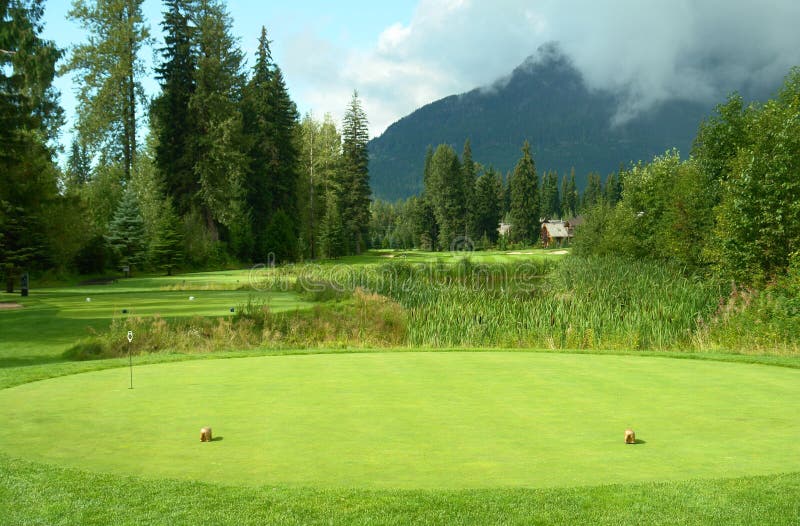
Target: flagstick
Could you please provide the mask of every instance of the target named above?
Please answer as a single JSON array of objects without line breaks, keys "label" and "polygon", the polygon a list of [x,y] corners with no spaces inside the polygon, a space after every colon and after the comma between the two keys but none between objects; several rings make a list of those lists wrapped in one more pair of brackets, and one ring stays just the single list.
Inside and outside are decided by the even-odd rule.
[{"label": "flagstick", "polygon": [[133,380],[132,361],[131,344],[133,337],[133,332],[129,330],[127,334],[128,344],[129,358],[130,380],[130,385],[129,389],[133,389]]}]

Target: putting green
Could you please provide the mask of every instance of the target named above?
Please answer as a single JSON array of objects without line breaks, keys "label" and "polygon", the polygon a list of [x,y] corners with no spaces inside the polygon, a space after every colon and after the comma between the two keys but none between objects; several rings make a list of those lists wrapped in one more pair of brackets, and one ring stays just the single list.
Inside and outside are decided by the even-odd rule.
[{"label": "putting green", "polygon": [[[735,476],[800,470],[800,371],[769,366],[629,356],[601,356],[518,352],[442,353],[393,353],[283,356],[219,360],[201,360],[134,368],[134,390],[128,389],[128,369],[116,369],[57,378],[0,391],[0,452],[15,456],[96,471],[240,484],[304,485],[321,487],[432,488],[575,486],[636,481]],[[630,447],[623,444],[623,431],[630,425],[644,442]],[[199,443],[199,428],[212,425],[217,441]]]}]

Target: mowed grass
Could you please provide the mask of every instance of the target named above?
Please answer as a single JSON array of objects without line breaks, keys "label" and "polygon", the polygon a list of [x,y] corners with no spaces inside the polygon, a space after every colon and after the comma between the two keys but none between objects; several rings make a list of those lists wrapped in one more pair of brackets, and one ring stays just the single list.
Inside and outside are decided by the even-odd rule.
[{"label": "mowed grass", "polygon": [[249,286],[250,270],[210,272],[168,277],[140,277],[120,280],[109,285],[86,285],[40,288],[32,287],[30,296],[22,298],[17,294],[0,293],[0,301],[20,303],[23,309],[0,310],[0,366],[26,365],[59,361],[61,353],[79,339],[107,329],[111,320],[130,316],[149,317],[157,315],[166,318],[201,316],[208,317],[232,316],[231,311],[250,301],[266,305],[274,312],[306,308],[311,305],[292,292],[258,290]]},{"label": "mowed grass", "polygon": [[475,264],[502,264],[547,259],[558,260],[569,253],[569,249],[556,248],[552,249],[530,249],[510,250],[502,251],[494,250],[467,252],[462,251],[444,252],[431,252],[416,250],[405,251],[401,250],[373,250],[362,256],[351,256],[332,261],[327,263],[362,264],[382,264],[388,261],[404,261],[412,264],[419,263],[437,263],[454,264],[465,258],[469,258]]},{"label": "mowed grass", "polygon": [[[198,361],[136,367],[133,390],[128,389],[128,370],[116,369],[58,378],[0,390],[0,419],[3,423],[2,450],[6,455],[91,471],[156,478],[199,480],[235,485],[331,488],[456,490],[468,488],[559,487],[757,475],[800,470],[800,370],[756,365],[640,357],[506,352],[458,353],[392,353],[284,356]],[[219,440],[209,444],[199,443],[199,427],[211,424]],[[632,426],[643,443],[628,447],[622,443],[623,430]]]}]

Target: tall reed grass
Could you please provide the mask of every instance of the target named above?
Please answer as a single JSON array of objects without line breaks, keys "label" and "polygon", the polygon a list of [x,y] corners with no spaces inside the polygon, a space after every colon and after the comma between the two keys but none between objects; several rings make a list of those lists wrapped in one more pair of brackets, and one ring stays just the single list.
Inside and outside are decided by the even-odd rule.
[{"label": "tall reed grass", "polygon": [[[375,346],[446,347],[526,347],[564,349],[653,350],[724,349],[747,352],[737,341],[767,346],[769,338],[780,337],[790,349],[798,350],[790,331],[800,330],[800,317],[782,318],[773,324],[750,320],[751,312],[742,293],[712,279],[694,276],[670,264],[606,257],[570,257],[557,261],[547,260],[507,263],[480,264],[465,258],[454,264],[393,261],[375,265],[304,265],[261,270],[250,284],[257,290],[292,290],[317,303],[313,309],[277,314],[262,305],[243,305],[232,319],[196,319],[185,321],[141,320],[140,334],[150,333],[146,340],[136,339],[142,353],[162,349],[208,352],[218,349],[258,347]],[[74,358],[124,354],[127,348],[101,334],[70,350]],[[798,305],[774,298],[763,303],[774,311]],[[756,340],[744,334],[750,321],[766,329]],[[766,306],[757,319],[769,317]]]},{"label": "tall reed grass", "polygon": [[408,310],[408,344],[412,346],[452,347],[469,346],[538,347],[580,349],[676,349],[691,345],[696,331],[715,311],[721,298],[727,295],[726,287],[712,281],[688,275],[680,268],[658,263],[612,258],[584,258],[570,257],[558,263],[549,261],[497,264],[476,264],[466,258],[454,265],[393,262],[371,267],[306,267],[297,271],[294,289],[302,293],[323,297],[327,294],[344,294],[357,286],[391,298]]}]

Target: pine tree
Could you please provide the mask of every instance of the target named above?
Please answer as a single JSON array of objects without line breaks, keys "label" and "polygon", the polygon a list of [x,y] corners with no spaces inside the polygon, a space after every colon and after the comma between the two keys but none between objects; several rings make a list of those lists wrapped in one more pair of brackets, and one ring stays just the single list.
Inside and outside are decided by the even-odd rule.
[{"label": "pine tree", "polygon": [[189,24],[189,17],[192,13],[190,0],[168,0],[162,24],[165,46],[159,50],[163,61],[156,67],[156,76],[161,85],[161,93],[151,104],[151,128],[157,140],[155,148],[155,162],[164,183],[166,194],[171,197],[180,215],[186,214],[192,206],[192,199],[200,190],[194,171],[196,160],[197,124],[189,107],[190,101],[195,91],[194,77],[197,66],[197,59],[194,45],[195,33]]},{"label": "pine tree", "polygon": [[125,191],[108,228],[109,232],[105,239],[119,257],[122,264],[132,267],[137,266],[144,261],[146,244],[144,222],[141,215],[135,193],[130,190]]},{"label": "pine tree", "polygon": [[137,132],[139,105],[145,106],[145,95],[139,79],[146,72],[139,55],[140,50],[149,40],[149,31],[142,13],[142,0],[98,0],[90,3],[83,0],[75,0],[68,16],[72,20],[77,21],[90,36],[88,42],[75,47],[66,69],[74,72],[75,83],[79,86],[77,131],[83,143],[95,151],[100,151],[104,162],[122,162],[125,181],[129,181],[137,150]]},{"label": "pine tree", "polygon": [[549,171],[542,175],[541,198],[540,208],[542,217],[550,219],[560,217],[561,213],[561,206],[558,187],[558,180],[557,173],[553,171]]},{"label": "pine tree", "polygon": [[276,143],[272,87],[274,66],[271,55],[270,42],[267,37],[266,28],[262,27],[252,75],[244,91],[243,106],[243,130],[247,137],[248,145],[248,162],[249,166],[245,186],[247,207],[250,211],[254,234],[256,259],[262,260],[267,254],[267,227],[276,208],[276,203],[282,204],[277,195],[279,161],[278,156],[278,147]]},{"label": "pine tree", "polygon": [[[278,65],[274,65],[270,92],[274,133],[274,142],[276,146],[277,162],[275,177],[275,190],[273,194],[273,207],[284,210],[292,221],[296,223],[298,218],[297,206],[297,183],[299,171],[299,154],[296,142],[299,118],[295,104],[290,98],[281,69]],[[366,136],[368,142],[368,132],[364,131]],[[367,191],[367,201],[370,196]],[[366,116],[364,122],[366,127]]]},{"label": "pine tree", "polygon": [[357,91],[354,91],[353,96],[343,119],[342,132],[342,164],[339,185],[340,189],[339,202],[345,229],[345,249],[349,252],[360,253],[367,237],[369,218],[369,207],[371,192],[369,185],[368,160],[368,152],[367,145],[369,137],[367,116],[362,107]]},{"label": "pine tree", "polygon": [[67,159],[66,173],[65,174],[66,179],[65,183],[68,190],[76,190],[87,184],[91,178],[91,157],[87,147],[76,137],[72,142],[70,152]]},{"label": "pine tree", "polygon": [[198,137],[197,144],[198,155],[193,168],[199,187],[195,205],[201,213],[213,238],[218,238],[218,224],[228,228],[238,222],[248,220],[243,215],[246,209],[242,204],[245,196],[245,176],[247,169],[247,159],[242,128],[241,101],[244,78],[242,69],[243,55],[236,40],[231,34],[232,22],[223,3],[218,0],[200,0],[196,13],[198,20],[198,67],[195,75],[196,87],[191,97],[189,107],[197,124]]},{"label": "pine tree", "polygon": [[576,216],[579,211],[579,197],[577,188],[574,168],[571,168],[570,177],[566,194],[563,195],[569,212],[564,215]]},{"label": "pine tree", "polygon": [[326,196],[326,208],[325,213],[320,230],[319,243],[321,255],[326,258],[336,258],[344,254],[344,228],[339,211],[336,194],[332,191]]},{"label": "pine tree", "polygon": [[437,147],[431,158],[425,194],[430,201],[434,212],[438,229],[436,240],[437,247],[442,250],[448,250],[458,237],[463,236],[466,226],[466,214],[464,180],[463,172],[457,155],[451,146],[444,144]]},{"label": "pine tree", "polygon": [[502,214],[501,208],[502,202],[502,182],[499,174],[490,168],[476,180],[475,201],[475,235],[486,238],[488,242],[492,244],[496,242],[499,234],[498,229]]},{"label": "pine tree", "polygon": [[163,203],[162,212],[155,235],[150,247],[150,256],[151,260],[156,267],[166,271],[168,275],[172,275],[172,270],[180,264],[182,260],[182,238],[179,219],[175,212],[170,198]]},{"label": "pine tree", "polygon": [[589,173],[588,178],[587,186],[584,191],[581,202],[581,210],[586,211],[593,207],[602,198],[603,194],[602,183],[600,175],[596,173]]},{"label": "pine tree", "polygon": [[4,2],[0,6],[0,108],[0,259],[7,286],[12,290],[17,275],[24,267],[45,265],[49,259],[46,218],[50,203],[57,198],[57,177],[48,140],[55,138],[57,126],[61,123],[61,113],[52,84],[55,73],[55,64],[62,54],[54,44],[41,38],[43,9],[41,0]]},{"label": "pine tree", "polygon": [[474,228],[475,222],[475,214],[474,209],[475,205],[474,198],[475,198],[476,170],[475,162],[473,161],[470,141],[468,137],[464,142],[461,164],[463,179],[462,185],[464,190],[465,228],[463,235],[469,238],[474,237],[476,242],[479,234]]},{"label": "pine tree", "polygon": [[605,200],[609,205],[614,206],[619,201],[621,194],[621,189],[620,178],[614,173],[610,173],[607,177],[603,190],[603,196]]},{"label": "pine tree", "polygon": [[267,227],[267,243],[266,247],[268,254],[272,254],[276,263],[283,263],[297,260],[297,239],[294,225],[286,212],[279,210],[273,214]]},{"label": "pine tree", "polygon": [[534,244],[538,240],[540,229],[540,203],[537,174],[534,161],[531,155],[529,142],[525,141],[522,150],[523,154],[515,168],[509,184],[511,202],[510,206],[511,228],[511,234],[514,240],[525,243]]}]

